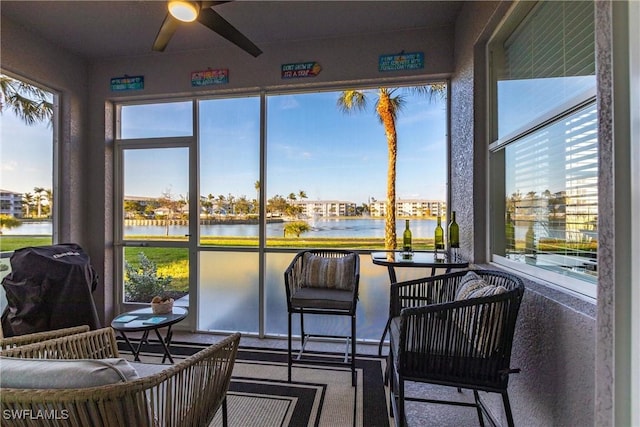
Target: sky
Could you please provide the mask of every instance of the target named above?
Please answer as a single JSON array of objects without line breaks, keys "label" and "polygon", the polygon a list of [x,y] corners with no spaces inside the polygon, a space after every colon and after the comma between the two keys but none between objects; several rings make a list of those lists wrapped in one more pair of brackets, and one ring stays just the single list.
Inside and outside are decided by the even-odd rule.
[{"label": "sky", "polygon": [[53,129],[47,125],[41,124],[30,126],[25,125],[12,111],[4,110],[0,115],[0,189],[21,193],[33,192],[34,187],[52,188],[53,152],[52,148],[53,140]]},{"label": "sky", "polygon": [[[367,111],[345,114],[336,107],[338,92],[274,95],[267,97],[266,142],[267,198],[304,191],[309,200],[338,200],[365,203],[371,198],[382,200],[386,198],[387,144],[383,128],[373,110],[373,102]],[[260,101],[257,96],[240,98],[204,100],[200,104],[200,194],[243,196],[252,199],[256,197],[255,183],[259,180]],[[397,199],[415,198],[446,200],[446,113],[444,100],[403,92],[405,106],[398,116]],[[11,112],[6,111],[1,115],[2,136],[0,188],[20,192],[32,192],[34,187],[51,188],[51,153],[52,129],[42,125],[24,126]],[[131,196],[157,197],[169,191],[175,198],[187,197],[189,157],[187,148],[179,148],[127,149],[124,154],[125,194]],[[123,107],[122,138],[192,135],[191,104],[185,101],[161,106]]]}]

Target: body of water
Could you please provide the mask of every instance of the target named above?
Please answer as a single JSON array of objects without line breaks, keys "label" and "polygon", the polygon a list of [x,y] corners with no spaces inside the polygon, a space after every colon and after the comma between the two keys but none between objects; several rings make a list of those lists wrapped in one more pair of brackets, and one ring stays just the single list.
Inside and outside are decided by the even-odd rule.
[{"label": "body of water", "polygon": [[[338,219],[324,218],[320,218],[313,220],[307,220],[312,229],[302,235],[306,238],[339,238],[343,237],[384,238],[384,219],[378,218]],[[213,225],[201,225],[201,236],[225,236],[254,237],[258,236],[259,226],[255,224],[215,224]],[[40,221],[38,222],[24,222],[21,226],[5,231],[4,235],[52,235],[52,226],[51,222]],[[436,221],[431,219],[410,219],[410,228],[414,238],[433,238]],[[125,236],[134,235],[146,235],[157,236],[166,234],[166,228],[162,226],[125,226]],[[283,237],[285,223],[268,223],[267,228],[267,237]],[[188,235],[188,226],[169,226],[169,235]],[[527,226],[516,226],[516,239],[520,240],[524,239],[527,230]],[[396,230],[398,237],[402,236],[404,229],[404,220],[398,220]],[[444,222],[442,228],[447,228]]]},{"label": "body of water", "polygon": [[[384,238],[384,219],[363,218],[359,219],[339,219],[319,218],[307,221],[311,227],[310,231],[302,235],[307,238],[373,237]],[[258,236],[259,228],[258,224],[215,224],[201,226],[201,236],[236,236],[247,237]],[[51,235],[53,225],[49,222],[25,222],[20,226],[6,231],[4,235]],[[413,236],[417,238],[432,237],[436,226],[436,221],[429,219],[411,219],[410,226]],[[125,235],[165,235],[167,229],[163,226],[125,226]],[[268,237],[283,237],[285,223],[268,223],[266,232]],[[188,227],[184,225],[169,226],[169,235],[188,235]],[[401,236],[405,226],[404,220],[398,220],[397,225],[397,235]]]}]

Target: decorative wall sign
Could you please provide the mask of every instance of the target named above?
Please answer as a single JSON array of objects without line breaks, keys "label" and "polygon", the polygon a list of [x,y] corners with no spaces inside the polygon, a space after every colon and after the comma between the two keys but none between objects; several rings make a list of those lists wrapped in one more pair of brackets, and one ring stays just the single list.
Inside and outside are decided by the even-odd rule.
[{"label": "decorative wall sign", "polygon": [[197,71],[191,73],[191,83],[192,87],[211,86],[209,85],[227,84],[229,81],[229,76],[228,69],[207,69],[209,70]]},{"label": "decorative wall sign", "polygon": [[144,89],[144,76],[130,76],[124,75],[126,76],[113,78],[110,81],[110,85],[111,91],[121,91],[136,90],[140,90]]},{"label": "decorative wall sign", "polygon": [[321,65],[317,62],[302,62],[304,63],[283,64],[281,68],[281,78],[286,79],[291,78],[295,78],[314,77],[318,75],[322,69]]},{"label": "decorative wall sign", "polygon": [[406,53],[402,52],[398,54],[379,55],[379,72],[389,71],[411,70],[424,68],[424,56],[423,52]]}]

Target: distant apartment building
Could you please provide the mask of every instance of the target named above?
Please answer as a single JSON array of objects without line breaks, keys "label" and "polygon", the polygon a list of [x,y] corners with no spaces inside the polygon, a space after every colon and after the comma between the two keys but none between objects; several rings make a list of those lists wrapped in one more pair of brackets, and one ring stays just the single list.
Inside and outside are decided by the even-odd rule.
[{"label": "distant apartment building", "polygon": [[[396,199],[396,215],[399,216],[421,217],[428,216],[444,216],[446,212],[446,203],[438,200],[412,199]],[[374,201],[370,203],[370,215],[374,217],[384,217],[386,214],[386,201]]]},{"label": "distant apartment building", "polygon": [[12,216],[16,218],[20,218],[24,215],[22,214],[23,194],[21,193],[17,193],[5,190],[0,190],[0,214]]},{"label": "distant apartment building", "polygon": [[355,216],[357,204],[354,202],[331,200],[318,200],[316,201],[300,200],[293,203],[302,209],[301,214],[310,217],[324,217],[347,216]]}]

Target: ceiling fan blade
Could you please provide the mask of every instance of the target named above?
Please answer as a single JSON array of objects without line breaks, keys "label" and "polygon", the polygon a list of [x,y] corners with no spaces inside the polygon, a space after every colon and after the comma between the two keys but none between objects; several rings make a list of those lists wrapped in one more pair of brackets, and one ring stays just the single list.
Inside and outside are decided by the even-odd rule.
[{"label": "ceiling fan blade", "polygon": [[168,13],[167,14],[160,28],[153,45],[153,51],[164,51],[170,40],[173,35],[179,26],[179,22]]},{"label": "ceiling fan blade", "polygon": [[202,8],[197,19],[201,23],[244,50],[253,56],[256,57],[263,52],[252,42],[211,8]]}]

